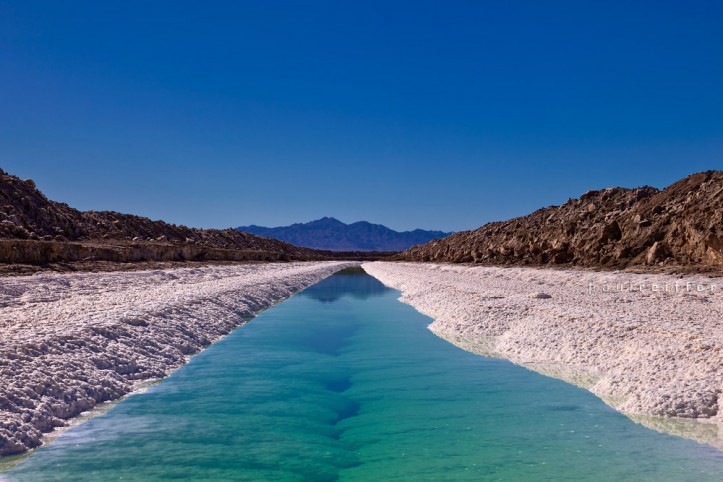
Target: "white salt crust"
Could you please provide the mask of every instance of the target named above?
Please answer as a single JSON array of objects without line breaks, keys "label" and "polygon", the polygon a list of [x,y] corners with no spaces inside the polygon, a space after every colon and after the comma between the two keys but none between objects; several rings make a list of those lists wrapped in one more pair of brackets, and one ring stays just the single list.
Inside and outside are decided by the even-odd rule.
[{"label": "white salt crust", "polygon": [[[434,319],[429,328],[436,334],[463,348],[483,355],[504,358],[544,374],[584,387],[636,421],[655,429],[680,435],[723,448],[723,279],[694,276],[522,268],[477,267],[460,265],[375,262],[363,264],[363,268],[385,284],[402,292],[401,300]],[[708,423],[686,423],[686,419],[701,421]]]},{"label": "white salt crust", "polygon": [[39,274],[23,277],[0,277],[0,455],[17,454],[42,444],[42,434],[67,424],[68,420],[104,401],[117,399],[132,391],[140,381],[164,377],[187,361],[188,357],[236,328],[260,311],[352,264],[340,262],[310,262],[281,264],[255,264],[232,266],[170,269],[130,272],[63,274]]}]

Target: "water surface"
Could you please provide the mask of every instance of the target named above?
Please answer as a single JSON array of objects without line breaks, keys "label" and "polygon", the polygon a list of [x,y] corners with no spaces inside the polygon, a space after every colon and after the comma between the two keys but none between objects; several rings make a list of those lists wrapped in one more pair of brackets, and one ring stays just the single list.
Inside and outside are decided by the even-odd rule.
[{"label": "water surface", "polygon": [[400,295],[359,270],[348,270],[319,283],[266,312],[199,355],[167,379],[142,394],[128,398],[104,414],[71,429],[5,474],[18,481],[144,481],[167,480],[200,481],[275,480],[287,481],[474,480],[520,480],[593,481],[602,480],[697,481],[720,480],[723,469],[723,453],[698,443],[651,431],[618,414],[588,392],[502,361],[472,355],[436,337],[426,328],[430,320],[396,299]]}]

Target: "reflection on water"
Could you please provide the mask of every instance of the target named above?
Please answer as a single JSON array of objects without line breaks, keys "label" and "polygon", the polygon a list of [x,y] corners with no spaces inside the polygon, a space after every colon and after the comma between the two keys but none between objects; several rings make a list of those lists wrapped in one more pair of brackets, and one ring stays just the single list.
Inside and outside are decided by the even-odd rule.
[{"label": "reflection on water", "polygon": [[360,267],[352,267],[340,271],[333,277],[328,278],[308,288],[298,295],[312,298],[324,303],[330,303],[335,301],[344,296],[351,296],[357,299],[364,300],[376,296],[380,296],[390,290],[378,280],[370,276]]},{"label": "reflection on water", "polygon": [[668,418],[631,414],[627,414],[632,420],[648,428],[664,433],[668,433],[695,440],[701,443],[709,444],[723,451],[723,428],[720,424],[679,418]]},{"label": "reflection on water", "polygon": [[430,320],[397,300],[399,293],[358,272],[342,273],[273,308],[192,359],[190,363],[144,393],[121,402],[105,414],[71,429],[6,473],[17,481],[242,481],[413,481],[544,480],[569,481],[632,480],[636,481],[719,480],[723,467],[723,454],[710,447],[645,429],[614,411],[586,391],[502,361],[470,354],[435,336],[427,328]]},{"label": "reflection on water", "polygon": [[[532,363],[522,360],[510,359],[515,363],[547,376],[559,379],[580,387],[588,389],[598,382],[600,375],[592,370],[585,368],[580,368],[557,362],[536,362]],[[499,337],[483,336],[467,336],[453,335],[436,330],[435,334],[462,349],[486,357],[509,359],[496,351],[496,346],[499,341]]]}]

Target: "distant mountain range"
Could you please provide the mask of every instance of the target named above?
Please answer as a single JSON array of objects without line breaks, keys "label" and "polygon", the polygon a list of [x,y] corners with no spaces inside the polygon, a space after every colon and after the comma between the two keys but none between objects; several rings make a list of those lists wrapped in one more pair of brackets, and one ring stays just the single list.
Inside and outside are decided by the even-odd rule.
[{"label": "distant mountain range", "polygon": [[412,246],[448,236],[453,233],[438,231],[429,231],[418,229],[411,231],[399,232],[378,224],[374,224],[364,221],[347,224],[331,217],[324,218],[306,223],[298,223],[288,226],[271,228],[253,225],[237,227],[240,231],[272,238],[303,247],[318,249],[338,251],[402,251]]}]

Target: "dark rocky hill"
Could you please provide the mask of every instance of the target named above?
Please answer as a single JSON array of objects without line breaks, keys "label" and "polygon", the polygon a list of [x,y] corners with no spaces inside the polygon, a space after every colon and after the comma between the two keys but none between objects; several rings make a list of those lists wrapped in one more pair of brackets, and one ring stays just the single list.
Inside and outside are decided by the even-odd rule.
[{"label": "dark rocky hill", "polygon": [[296,260],[325,258],[325,254],[276,240],[240,232],[231,228],[223,230],[188,228],[133,215],[102,211],[81,212],[65,204],[49,200],[36,186],[32,180],[22,180],[0,170],[0,262],[36,264],[87,260],[124,261],[239,260]]},{"label": "dark rocky hill", "polygon": [[334,218],[324,216],[324,218],[306,223],[297,223],[289,226],[270,228],[253,225],[239,227],[238,230],[285,241],[296,245],[316,249],[338,251],[383,251],[388,252],[401,251],[415,245],[452,234],[439,231],[427,231],[419,229],[412,231],[398,232],[379,224],[374,224],[364,221],[346,224]]},{"label": "dark rocky hill", "polygon": [[538,265],[571,265],[618,268],[633,266],[696,266],[720,269],[723,265],[723,171],[710,171],[694,174],[671,185],[661,191],[650,186],[632,189],[614,188],[587,192],[578,199],[570,200],[563,205],[544,208],[529,215],[502,222],[489,223],[476,230],[462,232],[409,249],[396,257],[401,260],[499,264]]}]

